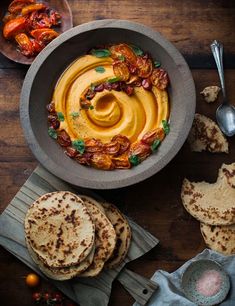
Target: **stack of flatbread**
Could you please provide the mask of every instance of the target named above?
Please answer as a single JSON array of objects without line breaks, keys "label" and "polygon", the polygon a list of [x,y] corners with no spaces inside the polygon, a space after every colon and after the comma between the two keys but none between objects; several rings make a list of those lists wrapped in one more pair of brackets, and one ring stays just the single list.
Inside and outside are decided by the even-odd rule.
[{"label": "stack of flatbread", "polygon": [[181,196],[183,204],[186,209],[190,214],[201,222],[201,232],[206,244],[212,249],[226,255],[235,254],[235,162],[229,165],[223,164],[219,171],[218,177],[216,182],[212,184],[203,181],[197,183],[184,179],[182,187]]},{"label": "stack of flatbread", "polygon": [[39,267],[44,274],[50,278],[57,280],[66,280],[75,277],[92,277],[96,276],[105,268],[113,268],[119,265],[124,259],[129,249],[131,238],[131,231],[127,220],[122,214],[114,205],[107,203],[99,203],[95,200],[86,196],[78,196],[72,193],[65,191],[59,191],[46,194],[41,197],[29,208],[25,218],[25,233],[26,243],[29,252],[33,260]]}]

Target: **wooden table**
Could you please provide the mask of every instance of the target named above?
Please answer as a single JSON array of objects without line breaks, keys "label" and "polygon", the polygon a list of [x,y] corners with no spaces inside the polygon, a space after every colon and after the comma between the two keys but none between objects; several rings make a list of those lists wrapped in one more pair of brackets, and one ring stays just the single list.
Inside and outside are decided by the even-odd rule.
[{"label": "wooden table", "polygon": [[[225,51],[225,76],[229,100],[235,101],[235,2],[227,0],[213,0],[203,1],[183,0],[179,1],[169,0],[133,0],[107,1],[89,0],[70,0],[75,25],[96,19],[111,18],[127,19],[142,23],[160,32],[174,44],[184,55],[192,71],[196,86],[197,96],[197,111],[215,119],[215,110],[221,100],[211,105],[205,103],[199,93],[206,86],[219,84],[218,77],[210,50],[209,44],[215,39],[223,42]],[[121,210],[142,226],[160,239],[160,245],[144,257],[129,264],[128,268],[147,277],[151,277],[157,269],[162,269],[172,272],[205,248],[199,229],[199,223],[186,213],[182,206],[180,196],[181,183],[184,177],[194,180],[204,180],[212,182],[216,179],[218,169],[223,162],[229,163],[234,162],[235,150],[235,143],[234,138],[229,139],[230,147],[230,154],[191,153],[186,143],[178,154],[162,171],[151,178],[137,185],[120,190],[99,192],[107,199],[111,200],[119,206]],[[19,96],[24,77],[28,68],[14,63],[0,55],[0,164],[0,210],[2,212],[36,166],[37,162],[27,147],[19,121]],[[30,270],[1,247],[0,252],[0,301],[1,305],[13,306],[18,305],[25,306],[32,305],[31,296],[32,291],[26,287],[23,278]],[[110,305],[131,305],[134,301],[118,282],[114,282]],[[43,288],[48,289],[50,285],[44,282]]]}]

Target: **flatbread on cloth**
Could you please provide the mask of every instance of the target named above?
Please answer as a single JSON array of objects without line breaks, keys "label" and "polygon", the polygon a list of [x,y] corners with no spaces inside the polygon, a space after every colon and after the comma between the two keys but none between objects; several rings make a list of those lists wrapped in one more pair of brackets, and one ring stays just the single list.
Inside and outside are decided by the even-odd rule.
[{"label": "flatbread on cloth", "polygon": [[113,253],[110,259],[106,262],[105,267],[111,269],[117,266],[123,261],[126,256],[129,249],[130,244],[131,240],[131,230],[127,220],[124,216],[119,210],[118,208],[111,204],[106,202],[100,204],[104,205],[103,206],[105,210],[106,216],[108,217],[112,224],[115,230],[117,238],[116,245]]},{"label": "flatbread on cloth", "polygon": [[181,195],[182,202],[186,210],[193,216],[200,221],[206,224],[213,225],[229,225],[235,223],[235,189],[234,185],[235,167],[235,163],[229,165],[223,164],[219,171],[218,177],[216,182],[212,184],[204,181],[196,183],[188,180],[184,179],[182,186]]},{"label": "flatbread on cloth", "polygon": [[58,281],[62,281],[70,279],[77,276],[86,270],[91,264],[93,260],[95,250],[95,246],[94,245],[90,253],[82,262],[77,265],[67,267],[59,268],[52,268],[48,267],[40,260],[27,241],[26,240],[26,244],[30,255],[34,262],[36,263],[39,268],[46,276],[50,278]]},{"label": "flatbread on cloth", "polygon": [[47,266],[51,268],[58,268],[76,265],[83,261],[90,253],[94,243],[95,233],[95,227],[85,205],[79,197],[67,191],[59,191],[46,194],[36,200],[28,210],[25,219],[25,232],[26,240],[41,261]]},{"label": "flatbread on cloth", "polygon": [[209,225],[202,223],[201,223],[200,227],[202,235],[207,246],[211,248],[211,249],[221,253],[225,255],[231,255],[235,254],[235,224],[229,225],[219,226]]},{"label": "flatbread on cloth", "polygon": [[103,268],[105,263],[110,257],[113,253],[116,243],[116,233],[110,221],[103,212],[104,210],[102,206],[100,211],[100,204],[93,199],[86,196],[80,196],[86,206],[88,210],[95,225],[95,252],[94,256],[93,261],[86,271],[78,276],[85,277],[93,277],[99,274]]},{"label": "flatbread on cloth", "polygon": [[207,117],[203,115],[196,113],[191,130],[189,134],[188,139],[189,144],[192,151],[197,152],[208,151],[214,153],[219,153],[223,152],[228,153],[229,149],[228,148],[228,144],[227,140],[221,131],[219,127],[214,121]]}]

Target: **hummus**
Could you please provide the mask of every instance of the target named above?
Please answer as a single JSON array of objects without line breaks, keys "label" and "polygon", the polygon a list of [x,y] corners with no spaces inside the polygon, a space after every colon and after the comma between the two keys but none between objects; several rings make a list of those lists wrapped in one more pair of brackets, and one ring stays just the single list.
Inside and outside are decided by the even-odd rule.
[{"label": "hummus", "polygon": [[[93,84],[95,85],[115,77],[112,66],[113,60],[111,57],[99,58],[92,55],[86,55],[79,58],[71,64],[67,70],[63,73],[56,86],[53,97],[56,111],[64,114],[64,121],[60,123],[60,130],[65,130],[72,140],[90,138],[100,139],[104,143],[109,142],[114,136],[119,134],[127,136],[132,143],[141,139],[146,132],[150,131],[162,126],[162,120],[167,120],[169,112],[168,94],[166,90],[160,90],[154,85],[151,91],[146,90],[142,87],[135,87],[132,95],[128,96],[125,92],[112,90],[111,91],[105,90],[101,92],[97,92],[92,101],[92,109],[82,109],[80,102],[80,98],[87,88]],[[105,72],[101,73],[94,69],[98,67],[103,67]],[[75,113],[80,115],[73,116]]]}]

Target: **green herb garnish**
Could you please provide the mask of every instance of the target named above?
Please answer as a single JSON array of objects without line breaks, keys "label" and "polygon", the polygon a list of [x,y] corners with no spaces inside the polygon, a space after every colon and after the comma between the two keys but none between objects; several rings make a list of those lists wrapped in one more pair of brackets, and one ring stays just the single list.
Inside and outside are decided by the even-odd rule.
[{"label": "green herb garnish", "polygon": [[89,107],[90,110],[93,110],[94,108],[93,104],[92,106],[91,104]]},{"label": "green herb garnish", "polygon": [[105,72],[105,68],[101,66],[99,66],[95,68],[95,71],[99,73],[104,73]]},{"label": "green herb garnish", "polygon": [[137,166],[140,162],[140,160],[138,156],[136,155],[131,155],[129,158],[130,163],[134,166]]},{"label": "green herb garnish", "polygon": [[91,54],[99,58],[108,57],[112,54],[111,53],[108,49],[92,49],[91,52]]},{"label": "green herb garnish", "polygon": [[162,64],[158,61],[154,61],[154,66],[155,68],[159,68],[161,65]]},{"label": "green herb garnish", "polygon": [[65,120],[64,116],[62,112],[57,112],[57,116],[59,121],[61,122]]},{"label": "green herb garnish", "polygon": [[83,140],[74,140],[76,141],[72,141],[72,146],[81,154],[83,154],[85,150],[85,144]]},{"label": "green herb garnish", "polygon": [[142,56],[144,54],[143,50],[142,50],[138,47],[134,45],[130,45],[130,46],[134,52],[137,56]]},{"label": "green herb garnish", "polygon": [[166,135],[169,134],[170,130],[170,126],[168,122],[166,120],[162,120],[162,124],[164,131]]},{"label": "green herb garnish", "polygon": [[125,61],[125,56],[121,55],[119,57],[118,55],[118,59],[123,62]]},{"label": "green herb garnish", "polygon": [[49,136],[53,138],[53,139],[57,139],[57,133],[55,129],[51,127],[50,128],[49,126],[48,131]]},{"label": "green herb garnish", "polygon": [[69,115],[72,116],[73,119],[79,116],[79,112],[73,112]]},{"label": "green herb garnish", "polygon": [[95,90],[95,84],[91,83],[90,86],[90,90],[93,91]]},{"label": "green herb garnish", "polygon": [[158,139],[156,139],[151,146],[151,149],[153,152],[157,150],[157,149],[161,143],[162,142]]},{"label": "green herb garnish", "polygon": [[112,78],[107,80],[108,83],[114,83],[121,80],[120,79],[119,77],[114,77]]}]

